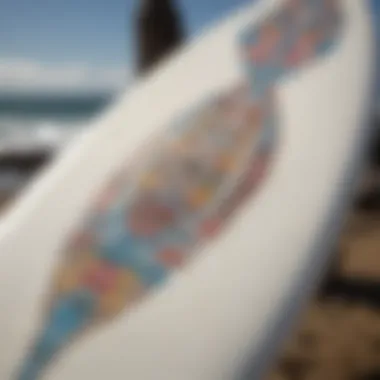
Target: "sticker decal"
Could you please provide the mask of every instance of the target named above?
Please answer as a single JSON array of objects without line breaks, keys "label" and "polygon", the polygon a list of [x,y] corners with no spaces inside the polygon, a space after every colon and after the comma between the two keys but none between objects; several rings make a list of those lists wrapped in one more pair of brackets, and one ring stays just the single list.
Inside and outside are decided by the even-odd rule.
[{"label": "sticker decal", "polygon": [[39,332],[14,380],[42,380],[45,370],[58,355],[64,352],[63,348],[94,328],[125,311],[153,287],[163,283],[171,272],[183,266],[202,244],[208,243],[226,227],[263,181],[273,160],[276,144],[277,129],[281,124],[277,114],[276,88],[286,76],[295,74],[316,60],[326,55],[337,42],[341,24],[340,0],[287,0],[278,11],[262,21],[249,26],[242,35],[241,46],[245,82],[218,98],[197,109],[170,129],[166,140],[159,150],[142,163],[137,175],[133,179],[124,174],[102,193],[83,226],[63,253],[62,260],[53,277],[51,293]]}]

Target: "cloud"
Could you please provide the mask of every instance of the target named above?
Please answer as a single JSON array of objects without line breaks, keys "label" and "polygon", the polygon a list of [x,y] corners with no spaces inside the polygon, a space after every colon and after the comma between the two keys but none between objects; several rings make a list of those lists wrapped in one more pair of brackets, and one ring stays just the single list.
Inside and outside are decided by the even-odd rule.
[{"label": "cloud", "polygon": [[48,93],[52,92],[56,93],[77,92],[111,92],[118,91],[124,88],[129,80],[130,74],[127,68],[110,66],[108,67],[91,67],[87,65],[75,64],[56,65],[48,64],[30,60],[14,59],[0,59],[0,92],[25,93]]}]

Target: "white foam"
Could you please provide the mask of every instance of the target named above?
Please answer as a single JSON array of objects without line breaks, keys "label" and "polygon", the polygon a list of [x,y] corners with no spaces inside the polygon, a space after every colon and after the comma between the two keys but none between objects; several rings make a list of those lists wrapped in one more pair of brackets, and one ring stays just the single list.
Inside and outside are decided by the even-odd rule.
[{"label": "white foam", "polygon": [[41,120],[15,117],[5,117],[0,119],[0,153],[23,153],[31,151],[46,150],[54,150],[59,149],[63,146],[84,127],[85,123],[82,121],[65,121],[42,119]]}]

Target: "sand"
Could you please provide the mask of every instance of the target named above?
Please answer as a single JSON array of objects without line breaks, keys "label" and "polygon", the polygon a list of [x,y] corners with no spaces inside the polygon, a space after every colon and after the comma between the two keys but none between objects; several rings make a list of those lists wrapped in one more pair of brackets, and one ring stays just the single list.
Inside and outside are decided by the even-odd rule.
[{"label": "sand", "polygon": [[[267,379],[272,380],[361,380],[380,379],[380,309],[372,301],[374,293],[356,294],[354,300],[346,288],[330,299],[324,296],[311,302],[282,350],[279,358]],[[364,284],[373,283],[370,288],[380,300],[380,212],[353,212],[349,217],[341,238],[338,253],[338,275],[342,278],[349,281],[359,281]]]}]

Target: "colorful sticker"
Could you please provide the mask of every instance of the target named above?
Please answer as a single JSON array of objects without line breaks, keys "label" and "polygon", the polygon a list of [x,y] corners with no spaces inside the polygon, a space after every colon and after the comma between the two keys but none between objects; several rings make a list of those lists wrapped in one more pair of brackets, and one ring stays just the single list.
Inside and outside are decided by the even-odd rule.
[{"label": "colorful sticker", "polygon": [[120,174],[112,185],[101,194],[86,223],[73,239],[65,253],[52,281],[52,291],[40,334],[36,339],[15,380],[42,380],[44,370],[65,346],[91,328],[105,322],[126,310],[153,286],[161,284],[172,271],[183,266],[202,243],[208,242],[222,231],[246,199],[250,198],[264,178],[273,159],[278,125],[276,89],[284,77],[294,74],[317,58],[327,53],[336,42],[341,25],[339,0],[287,0],[279,11],[259,24],[254,24],[244,32],[241,45],[246,81],[173,125],[165,143],[143,164],[134,179]]}]

